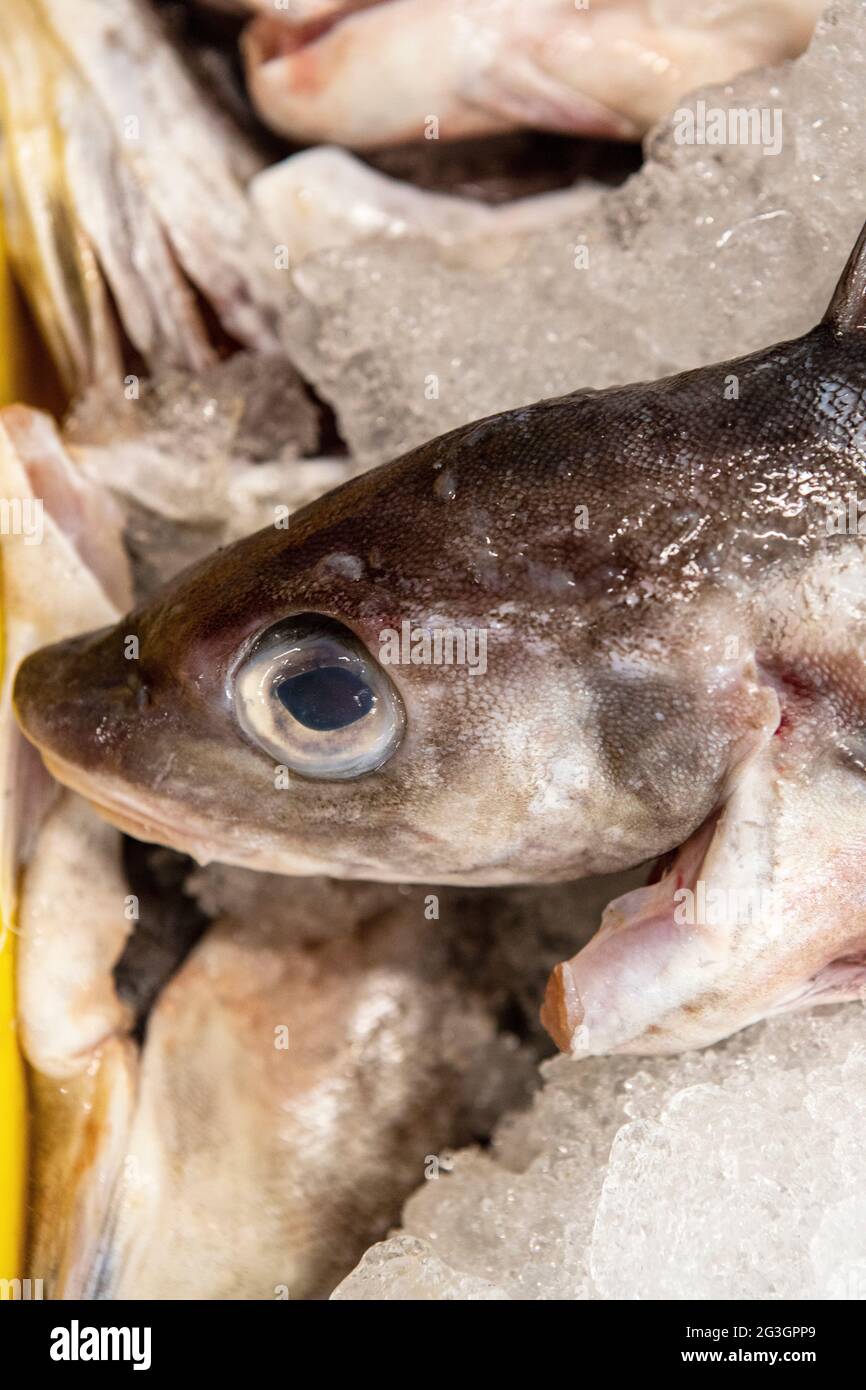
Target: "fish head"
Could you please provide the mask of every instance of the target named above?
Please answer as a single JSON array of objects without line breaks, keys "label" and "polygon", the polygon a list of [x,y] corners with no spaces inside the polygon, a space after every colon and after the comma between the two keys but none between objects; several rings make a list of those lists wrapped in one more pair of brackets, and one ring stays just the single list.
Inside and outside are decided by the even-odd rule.
[{"label": "fish head", "polygon": [[609,906],[597,937],[553,974],[543,1014],[555,1039],[570,1052],[673,1051],[713,1041],[773,1010],[814,999],[848,997],[866,982],[866,893],[858,867],[866,853],[866,806],[862,789],[866,686],[860,649],[866,606],[859,503],[866,432],[866,235],[857,245],[824,321],[803,337],[746,357],[656,382],[568,395],[467,425],[343,486],[300,513],[208,558],[114,628],[34,653],[20,666],[14,694],[22,726],[54,772],[132,833],[208,858],[274,870],[400,881],[488,884],[564,879],[617,871],[658,857],[652,881]]},{"label": "fish head", "polygon": [[[624,404],[615,392],[585,393],[513,411],[461,428],[337,490],[297,514],[213,555],[112,628],[43,648],[22,664],[14,690],[19,719],[54,772],[132,833],[194,854],[286,872],[480,883],[557,879],[620,869],[679,844],[716,802],[722,782],[764,715],[747,664],[724,659],[724,640],[734,621],[729,597],[689,600],[672,609],[654,592],[651,559],[657,546],[650,499],[593,474],[610,454],[612,426],[631,410],[646,442],[646,399]],[[675,493],[661,506],[668,527]]]}]

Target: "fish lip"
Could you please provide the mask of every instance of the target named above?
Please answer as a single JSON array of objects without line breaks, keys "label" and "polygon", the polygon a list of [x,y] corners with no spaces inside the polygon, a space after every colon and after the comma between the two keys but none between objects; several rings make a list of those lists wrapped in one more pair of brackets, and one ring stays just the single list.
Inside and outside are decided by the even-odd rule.
[{"label": "fish lip", "polygon": [[[187,815],[183,821],[169,819],[147,810],[143,812],[133,803],[122,795],[112,795],[103,779],[92,777],[79,765],[50,750],[39,748],[44,765],[52,777],[88,802],[96,812],[121,832],[145,843],[163,846],[191,856],[201,866],[216,859],[249,867],[251,856],[245,860],[237,855],[235,845],[218,838],[212,829]],[[324,868],[310,867],[309,873],[326,872]]]},{"label": "fish lip", "polygon": [[[324,875],[374,881],[382,879],[381,869],[374,863],[355,862],[351,864],[317,856],[303,850],[292,856],[294,862],[290,865],[271,856],[264,863],[260,853],[243,854],[237,844],[220,836],[213,828],[186,816],[183,822],[171,820],[148,811],[143,813],[125,797],[110,794],[103,780],[92,778],[78,765],[49,750],[39,748],[47,771],[59,782],[84,799],[105,819],[123,833],[147,843],[160,845],[191,856],[201,866],[213,861],[292,876]],[[405,882],[404,878],[394,878],[396,882]],[[291,852],[287,850],[285,858],[289,859]]]},{"label": "fish lip", "polygon": [[84,769],[60,755],[39,746],[39,751],[47,771],[59,782],[87,800],[102,816],[124,832],[136,838],[155,843],[170,843],[177,838],[177,828],[171,822],[150,814],[142,815],[120,797],[113,797],[106,793],[104,784],[97,778],[95,783]]}]

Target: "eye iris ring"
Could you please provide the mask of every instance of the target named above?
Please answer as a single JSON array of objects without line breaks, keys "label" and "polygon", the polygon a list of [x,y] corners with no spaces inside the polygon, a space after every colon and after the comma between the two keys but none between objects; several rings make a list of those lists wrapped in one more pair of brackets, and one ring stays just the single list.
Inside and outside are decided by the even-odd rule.
[{"label": "eye iris ring", "polygon": [[291,716],[305,727],[316,732],[329,732],[348,727],[371,712],[377,703],[377,697],[367,683],[355,672],[341,666],[329,665],[285,676],[278,680],[274,688],[274,693]]},{"label": "eye iris ring", "polygon": [[307,612],[295,614],[264,630],[240,653],[228,676],[227,694],[242,733],[278,764],[310,780],[348,781],[378,770],[393,756],[402,741],[406,720],[399,690],[354,631],[326,615]]}]

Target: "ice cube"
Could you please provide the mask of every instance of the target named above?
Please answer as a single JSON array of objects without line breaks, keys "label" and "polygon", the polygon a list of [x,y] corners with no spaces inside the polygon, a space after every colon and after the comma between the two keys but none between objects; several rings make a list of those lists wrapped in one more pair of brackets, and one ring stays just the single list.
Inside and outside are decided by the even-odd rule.
[{"label": "ice cube", "polygon": [[334,1294],[340,1299],[422,1297],[459,1300],[478,1281],[514,1299],[750,1298],[863,1298],[866,1287],[866,1185],[861,1158],[866,1138],[866,1055],[863,1007],[857,1004],[778,1017],[703,1052],[676,1057],[559,1059],[544,1065],[546,1084],[529,1111],[499,1124],[491,1152],[458,1151],[450,1172],[425,1185],[407,1202],[402,1232],[370,1251]]}]

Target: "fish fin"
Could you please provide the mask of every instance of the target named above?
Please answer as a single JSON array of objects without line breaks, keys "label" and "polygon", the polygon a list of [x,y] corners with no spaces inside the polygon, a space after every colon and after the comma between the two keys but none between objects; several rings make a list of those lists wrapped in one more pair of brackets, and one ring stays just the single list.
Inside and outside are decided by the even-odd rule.
[{"label": "fish fin", "polygon": [[821,969],[791,998],[782,1002],[770,1012],[780,1013],[811,1006],[832,1004],[866,998],[866,952],[835,959]]},{"label": "fish fin", "polygon": [[830,325],[837,334],[866,329],[866,225],[865,223],[837,283],[829,305],[822,321]]},{"label": "fish fin", "polygon": [[138,1087],[138,1050],[130,1040],[113,1037],[105,1042],[85,1071],[62,1080],[34,1070],[29,1075],[34,1130],[42,1140],[33,1157],[30,1195],[27,1272],[44,1279],[46,1297],[55,1300],[88,1300],[109,1295],[118,1276],[113,1231],[118,1200],[128,1181],[128,1149]]}]

